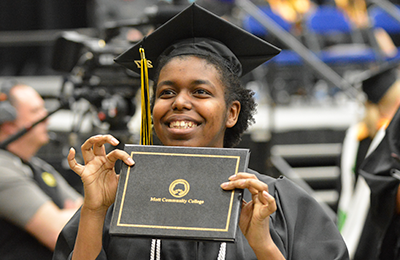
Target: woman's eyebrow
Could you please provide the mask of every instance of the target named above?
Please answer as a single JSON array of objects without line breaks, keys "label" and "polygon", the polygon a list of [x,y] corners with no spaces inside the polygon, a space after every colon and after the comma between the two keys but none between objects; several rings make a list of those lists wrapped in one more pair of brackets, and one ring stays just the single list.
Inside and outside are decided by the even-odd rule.
[{"label": "woman's eyebrow", "polygon": [[157,84],[157,87],[165,85],[170,86],[171,86],[175,85],[173,81],[167,80],[163,81],[162,81]]},{"label": "woman's eyebrow", "polygon": [[206,85],[212,87],[214,89],[216,88],[214,84],[211,81],[207,80],[197,79],[199,80],[195,80],[191,83],[194,85]]},{"label": "woman's eyebrow", "polygon": [[[194,86],[199,85],[207,85],[213,88],[215,88],[215,86],[211,81],[207,80],[197,79],[198,80],[194,80],[189,84]],[[157,86],[158,87],[166,85],[169,86],[173,86],[177,84],[173,81],[169,80],[165,80],[158,83]]]}]

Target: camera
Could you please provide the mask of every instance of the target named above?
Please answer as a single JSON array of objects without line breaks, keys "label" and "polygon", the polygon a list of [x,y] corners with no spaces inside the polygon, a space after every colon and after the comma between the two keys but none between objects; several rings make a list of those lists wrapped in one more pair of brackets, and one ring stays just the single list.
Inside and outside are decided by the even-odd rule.
[{"label": "camera", "polygon": [[84,99],[94,106],[97,112],[97,117],[101,122],[108,123],[110,130],[125,130],[130,119],[135,113],[135,105],[134,98],[140,86],[140,76],[114,63],[114,58],[128,48],[128,42],[121,41],[106,43],[103,39],[91,37],[74,31],[68,31],[61,34],[56,40],[54,44],[52,66],[54,70],[66,73],[68,76],[68,81],[72,83],[73,87],[73,92],[70,96],[75,100]]},{"label": "camera", "polygon": [[[140,75],[114,63],[114,58],[126,50],[137,41],[141,40],[143,36],[180,12],[188,5],[189,1],[181,0],[168,4],[164,3],[146,8],[143,16],[133,19],[105,23],[102,29],[89,30],[84,33],[76,31],[63,31],[56,40],[53,46],[52,69],[66,74],[69,82],[74,86],[71,96],[73,102],[84,99],[90,103],[96,111],[97,120],[108,125],[108,130],[128,130],[127,124],[134,115],[136,111],[135,97],[141,85]],[[130,32],[137,31],[136,39],[132,39]],[[64,92],[63,96],[67,96]]]}]

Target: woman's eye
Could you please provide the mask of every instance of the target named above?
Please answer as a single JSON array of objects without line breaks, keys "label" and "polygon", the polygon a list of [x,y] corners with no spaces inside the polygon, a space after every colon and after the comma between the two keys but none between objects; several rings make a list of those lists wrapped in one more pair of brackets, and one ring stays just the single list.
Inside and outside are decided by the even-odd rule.
[{"label": "woman's eye", "polygon": [[159,95],[159,97],[167,97],[172,95],[175,93],[171,90],[168,89],[161,91]]},{"label": "woman's eye", "polygon": [[203,89],[198,89],[194,91],[195,94],[202,95],[209,95],[211,94],[207,91]]}]

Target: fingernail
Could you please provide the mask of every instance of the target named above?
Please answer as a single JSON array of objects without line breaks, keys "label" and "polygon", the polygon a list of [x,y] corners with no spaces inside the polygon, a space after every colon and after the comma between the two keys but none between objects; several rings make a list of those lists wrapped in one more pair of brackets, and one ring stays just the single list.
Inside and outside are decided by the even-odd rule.
[{"label": "fingernail", "polygon": [[111,141],[112,143],[117,144],[120,142],[115,138],[112,138]]},{"label": "fingernail", "polygon": [[228,182],[225,182],[221,184],[221,187],[224,188],[228,186]]},{"label": "fingernail", "polygon": [[232,175],[227,179],[232,180],[234,180],[236,177],[236,175]]},{"label": "fingernail", "polygon": [[267,198],[272,196],[266,191],[263,191],[263,195],[266,199]]},{"label": "fingernail", "polygon": [[133,165],[134,163],[133,159],[130,157],[128,157],[127,160],[128,164]]}]

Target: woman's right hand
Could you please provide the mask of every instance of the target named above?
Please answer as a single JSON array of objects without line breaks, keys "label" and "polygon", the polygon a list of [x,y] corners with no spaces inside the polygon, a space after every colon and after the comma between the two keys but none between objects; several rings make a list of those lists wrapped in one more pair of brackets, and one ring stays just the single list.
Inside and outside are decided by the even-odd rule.
[{"label": "woman's right hand", "polygon": [[84,187],[84,201],[83,206],[89,210],[98,211],[106,211],[112,203],[114,203],[119,177],[115,172],[114,167],[117,160],[120,159],[129,166],[133,166],[134,162],[128,153],[122,150],[116,149],[107,154],[105,148],[104,144],[108,143],[114,146],[118,145],[119,141],[111,135],[97,135],[88,139],[81,147],[83,157],[85,165],[78,164],[75,158],[75,150],[71,147],[68,157],[68,162],[71,169],[80,176]]}]

